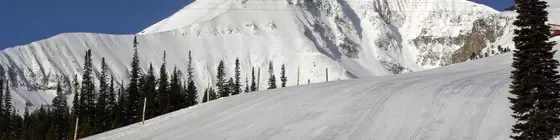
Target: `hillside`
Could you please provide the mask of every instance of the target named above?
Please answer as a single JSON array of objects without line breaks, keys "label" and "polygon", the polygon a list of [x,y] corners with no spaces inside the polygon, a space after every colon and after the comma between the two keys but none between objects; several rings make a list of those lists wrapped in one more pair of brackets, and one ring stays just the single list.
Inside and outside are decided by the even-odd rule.
[{"label": "hillside", "polygon": [[[234,59],[239,58],[241,62],[242,79],[248,75],[253,67],[257,70],[261,67],[261,77],[260,88],[265,90],[268,62],[274,62],[277,76],[281,63],[287,66],[288,86],[297,85],[296,79],[298,68],[300,69],[300,83],[316,83],[325,81],[325,69],[329,69],[329,79],[336,80],[398,74],[423,70],[466,61],[472,52],[478,52],[502,36],[507,32],[510,17],[504,16],[489,7],[464,0],[390,0],[346,1],[326,0],[295,1],[222,0],[216,1],[197,0],[163,21],[157,23],[138,34],[141,66],[146,70],[151,62],[156,68],[156,74],[163,60],[163,52],[167,51],[170,72],[175,65],[178,69],[185,71],[188,50],[193,51],[196,84],[201,93],[208,85],[215,85],[215,70],[220,59],[225,61],[228,77],[232,76]],[[26,104],[34,108],[38,107],[42,104],[48,104],[54,95],[51,90],[57,82],[63,83],[65,91],[71,91],[70,77],[77,74],[80,80],[84,54],[87,49],[92,49],[95,70],[94,75],[99,76],[100,59],[105,56],[109,65],[109,70],[121,84],[127,84],[129,66],[132,56],[132,39],[134,35],[113,35],[93,33],[65,33],[50,38],[0,51],[0,74],[6,74],[14,87],[14,103],[21,111]]]}]

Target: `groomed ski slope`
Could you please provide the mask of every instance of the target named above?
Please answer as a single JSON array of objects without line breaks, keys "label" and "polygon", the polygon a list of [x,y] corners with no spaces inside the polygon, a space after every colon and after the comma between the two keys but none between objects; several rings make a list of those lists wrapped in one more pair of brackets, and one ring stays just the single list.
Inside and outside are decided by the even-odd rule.
[{"label": "groomed ski slope", "polygon": [[[510,115],[509,102],[506,97],[511,96],[509,90],[512,53],[502,55],[420,72],[399,75],[367,78],[315,84],[250,93],[221,99],[178,111],[149,120],[144,124],[138,123],[119,129],[87,138],[85,139],[140,139],[167,140],[171,139],[222,140],[226,139],[247,140],[275,139],[279,140],[296,139],[316,139],[320,140],[331,139],[377,139],[381,140],[404,139],[436,139],[440,140],[461,139],[477,139],[486,140],[507,139],[511,132],[510,127],[515,121]],[[558,52],[554,58],[559,59],[560,55]],[[560,38],[555,38],[557,42]]]}]

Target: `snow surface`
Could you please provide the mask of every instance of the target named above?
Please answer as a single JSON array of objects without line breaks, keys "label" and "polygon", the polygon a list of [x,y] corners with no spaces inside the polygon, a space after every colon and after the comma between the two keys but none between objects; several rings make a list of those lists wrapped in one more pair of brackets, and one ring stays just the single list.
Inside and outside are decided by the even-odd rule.
[{"label": "snow surface", "polygon": [[[149,120],[143,124],[139,123],[90,137],[86,138],[94,140],[115,139],[206,139],[210,140],[233,139],[245,140],[250,139],[402,139],[482,139],[486,140],[509,139],[511,125],[516,121],[511,116],[510,104],[507,98],[511,96],[509,90],[512,53],[506,53],[501,55],[435,69],[399,75],[356,79],[263,91],[225,98],[178,111]],[[560,59],[560,53],[556,53],[555,59]],[[560,50],[560,44],[554,48]],[[554,41],[560,41],[558,36]]]}]

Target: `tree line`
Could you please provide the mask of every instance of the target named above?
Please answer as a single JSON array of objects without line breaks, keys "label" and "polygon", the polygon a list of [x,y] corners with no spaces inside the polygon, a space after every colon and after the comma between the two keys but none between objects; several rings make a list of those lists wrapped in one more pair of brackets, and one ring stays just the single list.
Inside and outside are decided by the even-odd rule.
[{"label": "tree line", "polygon": [[[70,92],[74,95],[71,108],[67,102],[67,92],[62,89],[62,83],[57,83],[56,95],[50,106],[42,106],[31,113],[26,106],[23,116],[19,115],[12,104],[8,82],[0,78],[0,139],[13,140],[34,140],[38,139],[61,140],[86,137],[142,121],[144,116],[146,120],[161,115],[198,104],[198,91],[195,85],[191,53],[189,50],[186,75],[187,79],[182,79],[183,72],[174,66],[172,73],[168,73],[165,50],[163,57],[163,62],[160,68],[159,76],[155,76],[153,65],[149,65],[147,72],[143,73],[139,63],[137,41],[135,36],[133,43],[134,51],[129,74],[129,84],[124,87],[122,80],[119,86],[114,76],[109,74],[105,58],[101,59],[100,75],[98,85],[95,84],[93,75],[92,50],[86,50],[82,78],[80,83],[78,79],[78,75],[74,75]],[[227,80],[224,62],[220,60],[217,70],[215,90],[212,85],[205,90],[202,102],[210,101],[215,99],[259,90],[254,68],[252,68],[250,85],[247,76],[245,80],[245,90],[241,80],[239,59],[235,59],[235,75]],[[272,61],[269,65],[269,89],[277,88]],[[285,88],[287,80],[284,64],[281,68],[281,86]],[[77,133],[73,133],[77,124]],[[144,103],[146,108],[144,113]]]}]

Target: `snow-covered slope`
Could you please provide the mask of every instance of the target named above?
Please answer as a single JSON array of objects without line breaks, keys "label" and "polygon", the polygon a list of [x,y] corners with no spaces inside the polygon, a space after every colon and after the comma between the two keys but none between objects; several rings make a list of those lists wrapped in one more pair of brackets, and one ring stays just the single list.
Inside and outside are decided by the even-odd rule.
[{"label": "snow-covered slope", "polygon": [[[221,99],[178,111],[149,120],[143,124],[139,123],[90,137],[85,139],[205,139],[209,140],[236,139],[242,140],[251,139],[403,139],[480,139],[488,140],[509,139],[511,125],[516,121],[510,116],[509,90],[512,53],[502,55],[420,72],[391,76],[385,76],[307,85],[245,94]],[[560,54],[556,53],[555,59],[560,59]],[[558,36],[554,41],[560,41]],[[554,48],[560,49],[560,45]]]},{"label": "snow-covered slope", "polygon": [[[138,34],[141,66],[146,70],[151,62],[158,73],[162,60],[163,50],[168,52],[169,72],[176,66],[184,72],[188,50],[193,51],[193,55],[197,87],[202,91],[209,85],[213,85],[216,66],[220,60],[225,60],[228,76],[232,76],[234,58],[239,58],[241,62],[242,79],[248,76],[252,67],[261,68],[261,77],[260,88],[265,90],[268,62],[273,61],[275,65],[275,74],[279,75],[281,63],[287,65],[288,85],[296,85],[297,70],[300,69],[300,83],[304,83],[308,80],[312,83],[325,81],[325,68],[329,70],[329,79],[333,80],[396,74],[422,70],[451,63],[454,56],[465,56],[456,52],[461,48],[470,48],[466,44],[487,43],[485,38],[480,39],[479,35],[474,33],[477,21],[490,22],[500,25],[505,21],[494,21],[495,17],[499,19],[498,12],[486,6],[473,3],[466,0],[378,0],[355,1],[348,0],[212,0],[197,0],[175,14]],[[20,91],[29,90],[39,90],[51,88],[58,82],[64,83],[66,91],[70,89],[70,78],[77,73],[80,80],[85,50],[93,49],[94,67],[99,68],[102,56],[107,59],[111,73],[120,81],[127,83],[129,66],[132,55],[132,35],[114,35],[91,33],[66,33],[26,45],[6,49],[0,52],[0,74],[7,73],[14,87]],[[36,106],[43,103],[29,102],[15,102],[19,107],[27,103]],[[495,30],[490,36],[498,36],[500,29]],[[27,98],[27,94],[18,92],[23,99]],[[41,95],[41,97],[52,97],[52,95]],[[487,29],[483,31],[493,31],[495,28]],[[94,75],[99,76],[98,68]],[[499,28],[503,26],[491,26]]]}]

